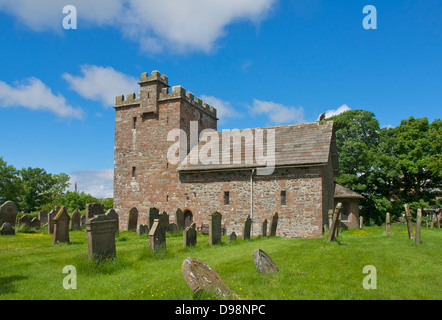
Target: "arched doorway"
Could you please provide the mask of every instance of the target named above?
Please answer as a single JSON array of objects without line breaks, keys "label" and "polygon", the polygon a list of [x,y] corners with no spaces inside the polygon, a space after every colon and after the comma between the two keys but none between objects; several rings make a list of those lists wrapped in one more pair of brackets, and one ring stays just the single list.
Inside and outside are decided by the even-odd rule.
[{"label": "arched doorway", "polygon": [[193,215],[191,211],[189,210],[185,210],[184,213],[184,226],[185,228],[190,227],[190,226],[193,222]]}]

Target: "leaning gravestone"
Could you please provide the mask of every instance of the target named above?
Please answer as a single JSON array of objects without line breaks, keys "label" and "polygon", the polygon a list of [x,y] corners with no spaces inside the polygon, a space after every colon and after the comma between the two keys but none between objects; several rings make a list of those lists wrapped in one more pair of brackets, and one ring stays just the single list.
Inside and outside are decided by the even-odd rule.
[{"label": "leaning gravestone", "polygon": [[252,221],[249,215],[244,222],[243,233],[243,240],[245,240],[250,239],[251,233],[251,227]]},{"label": "leaning gravestone", "polygon": [[178,231],[183,231],[185,228],[184,215],[182,210],[181,209],[177,209],[175,217],[176,218],[176,222],[178,229]]},{"label": "leaning gravestone", "polygon": [[276,211],[272,217],[271,223],[270,226],[270,236],[276,236],[276,233],[278,221],[278,214]]},{"label": "leaning gravestone", "polygon": [[221,223],[222,217],[221,213],[217,212],[213,213],[213,214],[209,215],[209,245],[214,245],[221,242]]},{"label": "leaning gravestone", "polygon": [[236,233],[234,232],[233,232],[228,236],[228,240],[229,242],[236,241],[237,237]]},{"label": "leaning gravestone", "polygon": [[81,230],[81,216],[78,210],[76,210],[72,213],[71,220],[71,230]]},{"label": "leaning gravestone", "polygon": [[151,252],[154,253],[161,250],[166,249],[166,230],[163,229],[160,224],[159,219],[155,219],[151,229],[150,228],[149,235],[149,244]]},{"label": "leaning gravestone", "polygon": [[340,221],[340,212],[342,207],[342,203],[339,202],[336,206],[331,227],[330,228],[327,242],[329,243],[335,239],[337,235],[337,231],[339,227]]},{"label": "leaning gravestone", "polygon": [[39,211],[38,216],[38,218],[43,226],[44,225],[47,223],[48,223],[48,212],[46,211]]},{"label": "leaning gravestone", "polygon": [[191,226],[188,227],[184,230],[183,235],[183,247],[196,246],[197,244],[197,237],[196,224],[192,222]]},{"label": "leaning gravestone", "polygon": [[2,205],[0,207],[0,226],[1,226],[6,222],[7,222],[13,227],[15,226],[17,217],[18,211],[16,204],[12,201],[7,201]]},{"label": "leaning gravestone", "polygon": [[189,257],[183,261],[182,268],[182,273],[184,278],[186,282],[189,287],[195,294],[201,291],[207,292],[213,294],[217,297],[221,299],[238,299],[238,296],[227,287],[222,280],[216,271],[214,270],[205,263],[195,258]]},{"label": "leaning gravestone", "polygon": [[160,219],[159,210],[157,208],[153,207],[151,208],[149,208],[148,217],[148,225],[150,230],[151,230],[155,219]]},{"label": "leaning gravestone", "polygon": [[18,221],[18,226],[20,227],[24,226],[26,227],[30,227],[30,225],[31,219],[26,215],[24,215],[20,217]]},{"label": "leaning gravestone", "polygon": [[35,217],[30,221],[29,225],[30,227],[38,230],[40,229],[41,224],[40,220],[36,217]]},{"label": "leaning gravestone", "polygon": [[268,224],[267,219],[265,219],[262,224],[262,229],[261,236],[263,237],[267,237],[267,226]]},{"label": "leaning gravestone", "polygon": [[8,222],[4,222],[1,227],[0,230],[0,235],[15,235],[15,231],[11,224]]},{"label": "leaning gravestone", "polygon": [[115,220],[114,226],[115,230],[115,233],[119,234],[119,216],[117,212],[112,208],[107,211],[105,215],[111,220]]},{"label": "leaning gravestone", "polygon": [[85,213],[86,217],[86,220],[88,220],[92,218],[97,215],[101,215],[105,214],[104,207],[104,205],[100,203],[90,203],[86,205]]},{"label": "leaning gravestone", "polygon": [[257,270],[261,273],[267,274],[271,273],[275,273],[279,272],[279,269],[274,262],[267,253],[260,249],[257,249],[254,253],[254,262]]},{"label": "leaning gravestone", "polygon": [[407,227],[409,239],[415,240],[414,239],[414,237],[412,224],[411,215],[408,204],[405,204],[404,206],[406,214],[405,215],[406,220],[407,224]]},{"label": "leaning gravestone", "polygon": [[64,242],[68,243],[70,242],[69,237],[69,225],[70,219],[69,215],[65,206],[62,206],[56,215],[53,219],[54,223],[54,230],[53,243],[60,242]]},{"label": "leaning gravestone", "polygon": [[115,234],[115,220],[106,215],[97,215],[90,219],[86,223],[86,234],[88,242],[88,254],[89,260],[98,260],[111,259],[116,257]]},{"label": "leaning gravestone", "polygon": [[128,231],[137,231],[138,216],[138,212],[137,208],[133,207],[129,212],[128,217]]},{"label": "leaning gravestone", "polygon": [[148,234],[149,232],[148,226],[145,224],[139,224],[137,227],[137,235],[140,236],[145,235],[143,234]]}]

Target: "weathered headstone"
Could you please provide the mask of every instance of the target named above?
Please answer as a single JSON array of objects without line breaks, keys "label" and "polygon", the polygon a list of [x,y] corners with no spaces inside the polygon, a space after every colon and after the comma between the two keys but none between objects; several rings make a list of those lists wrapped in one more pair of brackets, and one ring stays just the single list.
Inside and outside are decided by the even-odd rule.
[{"label": "weathered headstone", "polygon": [[278,214],[277,212],[273,214],[270,226],[270,236],[276,236],[277,227],[278,223]]},{"label": "weathered headstone", "polygon": [[362,229],[363,229],[364,222],[364,218],[361,216],[360,215],[360,219],[359,228]]},{"label": "weathered headstone", "polygon": [[29,225],[30,227],[38,230],[40,229],[41,224],[40,220],[36,217],[35,217],[30,221]]},{"label": "weathered headstone", "polygon": [[80,218],[81,223],[81,227],[85,227],[86,225],[86,215],[84,214],[82,214]]},{"label": "weathered headstone", "polygon": [[196,224],[192,222],[191,226],[186,228],[183,233],[183,247],[196,246],[197,244],[197,237]]},{"label": "weathered headstone", "polygon": [[263,237],[267,237],[267,226],[268,224],[267,219],[265,219],[262,224],[262,229],[261,236]]},{"label": "weathered headstone", "polygon": [[143,234],[148,234],[149,232],[149,230],[147,224],[139,224],[137,227],[137,235],[140,236],[145,235]]},{"label": "weathered headstone", "polygon": [[57,213],[55,210],[51,210],[48,214],[48,223],[47,228],[48,234],[53,234],[54,230],[54,223],[53,219]]},{"label": "weathered headstone", "polygon": [[154,253],[160,250],[166,249],[166,230],[163,229],[160,224],[159,219],[155,219],[151,229],[150,228],[149,235],[149,242],[150,250],[153,254]]},{"label": "weathered headstone", "polygon": [[128,231],[137,231],[138,217],[138,212],[137,208],[133,207],[134,208],[130,209],[128,216]]},{"label": "weathered headstone", "polygon": [[253,257],[256,268],[260,273],[268,274],[271,273],[275,273],[279,272],[279,269],[274,262],[267,253],[260,249],[257,249],[254,253]]},{"label": "weathered headstone", "polygon": [[389,236],[390,236],[391,232],[390,219],[390,214],[391,213],[387,212],[386,217],[386,235]]},{"label": "weathered headstone", "polygon": [[175,217],[176,221],[175,219],[178,229],[178,231],[183,231],[185,229],[184,214],[182,210],[181,209],[177,209]]},{"label": "weathered headstone", "polygon": [[18,221],[18,226],[20,227],[24,226],[26,227],[30,227],[30,224],[31,220],[26,214],[22,216],[21,216]]},{"label": "weathered headstone", "polygon": [[13,228],[15,226],[17,217],[18,211],[16,204],[12,201],[7,201],[2,205],[0,207],[0,226],[2,226],[4,222],[8,222]]},{"label": "weathered headstone", "polygon": [[88,203],[90,204],[86,204],[85,214],[86,216],[86,220],[88,220],[98,215],[104,215],[105,213],[104,209],[104,205],[100,203]]},{"label": "weathered headstone", "polygon": [[333,218],[332,224],[329,231],[328,240],[327,240],[329,243],[335,239],[336,237],[336,233],[339,226],[340,220],[340,212],[342,207],[342,203],[339,202],[336,206],[334,213]]},{"label": "weathered headstone", "polygon": [[417,244],[421,244],[421,233],[422,215],[422,211],[423,210],[419,209],[417,211],[416,228],[415,241]]},{"label": "weathered headstone", "polygon": [[148,225],[150,230],[152,229],[153,225],[155,219],[160,219],[159,209],[152,207],[153,208],[149,208],[148,217]]},{"label": "weathered headstone", "polygon": [[48,223],[48,212],[43,210],[41,212],[40,210],[38,214],[38,218],[43,226],[44,225],[47,223]]},{"label": "weathered headstone", "polygon": [[212,294],[221,299],[238,299],[238,296],[227,287],[222,280],[216,271],[214,270],[205,263],[195,258],[189,257],[183,261],[182,270],[183,276],[186,282],[189,287],[195,294],[202,291]]},{"label": "weathered headstone", "polygon": [[117,235],[119,232],[119,216],[117,212],[112,208],[107,211],[105,215],[110,219],[113,220],[115,220],[114,226],[115,232]]},{"label": "weathered headstone", "polygon": [[415,240],[414,239],[413,228],[412,226],[411,215],[408,204],[405,204],[404,206],[406,214],[405,215],[406,220],[407,224],[407,227],[409,239]]},{"label": "weathered headstone", "polygon": [[178,228],[176,223],[169,223],[168,229],[167,229],[169,233],[174,233],[178,232]]},{"label": "weathered headstone", "polygon": [[221,213],[217,212],[214,213],[209,215],[209,245],[214,245],[221,242],[221,223],[222,217]]},{"label": "weathered headstone", "polygon": [[53,219],[54,223],[54,230],[53,243],[60,242],[64,242],[68,243],[70,242],[69,237],[69,225],[70,219],[69,215],[65,206],[64,206],[60,208],[60,209],[57,213]]},{"label": "weathered headstone", "polygon": [[250,217],[249,215],[244,222],[243,233],[243,240],[250,239],[251,233],[251,227],[252,221]]},{"label": "weathered headstone", "polygon": [[116,257],[115,232],[115,220],[106,215],[97,215],[87,220],[86,225],[86,235],[88,242],[88,255],[90,260],[98,260],[111,259]]},{"label": "weathered headstone", "polygon": [[332,225],[333,219],[333,211],[335,210],[329,210],[328,213],[328,219],[329,223],[328,226],[330,230]]},{"label": "weathered headstone", "polygon": [[228,240],[229,242],[236,241],[237,237],[236,233],[234,231],[228,236]]},{"label": "weathered headstone", "polygon": [[159,216],[159,221],[163,230],[167,231],[169,226],[169,216],[166,211],[163,211]]},{"label": "weathered headstone", "polygon": [[0,235],[15,235],[15,231],[11,224],[8,222],[4,222],[1,227],[0,230]]},{"label": "weathered headstone", "polygon": [[81,216],[78,210],[76,210],[72,213],[71,218],[71,230],[81,230]]}]

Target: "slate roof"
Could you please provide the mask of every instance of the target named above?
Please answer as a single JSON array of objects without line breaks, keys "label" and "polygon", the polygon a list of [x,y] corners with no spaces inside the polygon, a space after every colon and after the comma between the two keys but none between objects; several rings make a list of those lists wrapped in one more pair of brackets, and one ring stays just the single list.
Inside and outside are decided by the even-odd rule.
[{"label": "slate roof", "polygon": [[363,196],[349,189],[348,189],[337,183],[335,183],[335,190],[334,197],[337,198],[349,198],[366,199]]},{"label": "slate roof", "polygon": [[[290,166],[298,166],[323,165],[328,163],[330,154],[332,155],[335,172],[338,170],[338,166],[336,144],[333,132],[333,121],[318,122],[281,126],[246,129],[240,131],[250,130],[256,138],[256,133],[260,128],[263,133],[263,151],[255,147],[255,153],[264,151],[264,157],[267,151],[267,137],[268,129],[275,129],[275,167]],[[199,171],[234,170],[241,169],[265,167],[265,163],[258,163],[254,157],[245,158],[246,143],[243,142],[241,146],[241,163],[233,164],[233,141],[231,144],[230,161],[223,161],[222,156],[222,143],[223,131],[218,131],[219,146],[220,154],[214,157],[219,160],[218,163],[203,164],[199,158],[195,156],[199,154],[201,150],[207,143],[204,138],[208,135],[203,136],[197,146],[196,145],[182,162],[177,169],[180,173]]]}]

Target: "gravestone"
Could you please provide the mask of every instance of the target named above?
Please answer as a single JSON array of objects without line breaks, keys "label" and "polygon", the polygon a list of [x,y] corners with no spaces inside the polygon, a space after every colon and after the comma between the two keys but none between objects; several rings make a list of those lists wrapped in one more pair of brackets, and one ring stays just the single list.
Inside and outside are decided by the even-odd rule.
[{"label": "gravestone", "polygon": [[361,215],[360,218],[359,228],[362,229],[363,229],[364,219]]},{"label": "gravestone", "polygon": [[178,231],[183,231],[185,229],[184,214],[182,210],[181,209],[177,209],[175,217],[177,219],[175,220],[178,228]]},{"label": "gravestone", "polygon": [[405,211],[405,216],[407,224],[407,227],[409,239],[415,240],[414,239],[413,228],[412,226],[411,215],[408,204],[406,204],[404,205]]},{"label": "gravestone", "polygon": [[169,233],[174,233],[178,232],[178,228],[176,224],[174,223],[169,223],[168,230]]},{"label": "gravestone", "polygon": [[221,223],[222,217],[221,213],[217,212],[214,213],[210,215],[209,216],[209,245],[214,245],[221,242]]},{"label": "gravestone", "polygon": [[52,211],[48,213],[48,224],[47,226],[48,230],[48,234],[53,234],[54,228],[54,223],[53,219],[57,213],[55,210],[50,210]]},{"label": "gravestone", "polygon": [[278,221],[278,214],[277,212],[273,214],[270,226],[270,236],[276,236],[277,227]]},{"label": "gravestone", "polygon": [[138,216],[138,212],[137,208],[133,207],[129,212],[128,217],[128,231],[137,231]]},{"label": "gravestone", "polygon": [[103,214],[104,215],[97,215],[87,220],[86,225],[86,235],[88,242],[88,254],[89,260],[97,260],[111,259],[116,257],[115,232],[115,219],[113,219],[108,216]]},{"label": "gravestone", "polygon": [[386,235],[389,236],[390,236],[391,232],[390,219],[390,213],[387,212],[386,217]]},{"label": "gravestone", "polygon": [[11,224],[8,222],[4,222],[1,227],[0,230],[0,235],[15,235],[15,231]]},{"label": "gravestone", "polygon": [[137,235],[140,236],[145,235],[143,234],[148,234],[149,232],[149,230],[147,224],[139,224],[137,227]]},{"label": "gravestone", "polygon": [[329,229],[331,228],[333,220],[333,211],[335,210],[329,210],[328,213],[328,219],[329,223],[328,225]]},{"label": "gravestone", "polygon": [[67,207],[64,206],[60,208],[60,209],[57,213],[53,219],[54,223],[54,230],[53,243],[60,242],[64,242],[68,243],[70,242],[69,237],[69,225],[70,219],[69,215],[67,211]]},{"label": "gravestone", "polygon": [[38,216],[38,218],[43,226],[44,225],[47,223],[48,223],[48,212],[46,211],[39,211]]},{"label": "gravestone", "polygon": [[151,208],[149,208],[148,217],[148,225],[150,230],[151,230],[155,219],[158,219],[159,221],[160,217],[159,210],[157,208],[153,207]]},{"label": "gravestone", "polygon": [[18,226],[20,227],[24,226],[26,227],[30,227],[30,225],[31,219],[26,215],[24,215],[20,217],[18,221]]},{"label": "gravestone", "polygon": [[263,237],[267,237],[267,226],[268,224],[267,219],[265,219],[262,224],[262,229],[261,236]]},{"label": "gravestone", "polygon": [[150,228],[149,235],[149,241],[150,251],[153,253],[166,249],[166,230],[163,229],[160,224],[159,219],[155,219],[151,229]]},{"label": "gravestone", "polygon": [[12,201],[7,201],[2,205],[0,207],[0,226],[1,226],[6,222],[7,222],[13,227],[15,226],[17,217],[18,211],[16,204]]},{"label": "gravestone", "polygon": [[182,273],[184,278],[186,282],[189,287],[195,294],[202,291],[212,294],[221,299],[238,299],[238,296],[227,287],[222,280],[216,271],[203,262],[195,258],[189,257],[183,261],[182,268]]},{"label": "gravestone", "polygon": [[163,230],[167,231],[169,226],[169,216],[166,211],[163,211],[159,216],[159,222]]},{"label": "gravestone", "polygon": [[104,215],[105,213],[104,209],[104,205],[100,203],[88,203],[90,204],[86,204],[85,214],[86,216],[86,220],[88,220],[92,218],[97,215]]},{"label": "gravestone", "polygon": [[422,215],[422,210],[420,209],[417,210],[416,228],[415,240],[416,244],[421,244],[421,233]]},{"label": "gravestone", "polygon": [[35,217],[30,221],[29,225],[30,227],[38,230],[40,229],[41,224],[40,220],[36,217]]},{"label": "gravestone", "polygon": [[183,235],[183,247],[196,246],[197,244],[197,237],[196,224],[192,222],[191,226],[188,227],[184,230]]},{"label": "gravestone", "polygon": [[229,242],[236,241],[237,237],[236,233],[234,232],[233,232],[228,236],[228,240]]},{"label": "gravestone", "polygon": [[81,227],[85,227],[86,221],[86,215],[84,214],[82,214],[80,219],[81,223]]},{"label": "gravestone", "polygon": [[256,268],[259,272],[264,274],[275,273],[279,272],[279,269],[274,262],[267,253],[260,249],[257,249],[254,253],[253,257]]},{"label": "gravestone", "polygon": [[243,233],[243,240],[245,240],[250,239],[251,229],[252,220],[251,219],[249,215],[244,222]]},{"label": "gravestone", "polygon": [[117,235],[119,232],[119,216],[117,212],[112,208],[108,210],[105,215],[111,220],[115,220],[114,226],[115,232]]},{"label": "gravestone", "polygon": [[76,210],[72,213],[71,220],[71,230],[81,230],[81,216],[78,210]]},{"label": "gravestone", "polygon": [[336,206],[331,227],[329,231],[328,239],[327,242],[329,243],[334,240],[335,240],[338,227],[339,227],[340,219],[340,212],[342,207],[342,203],[339,202]]}]

